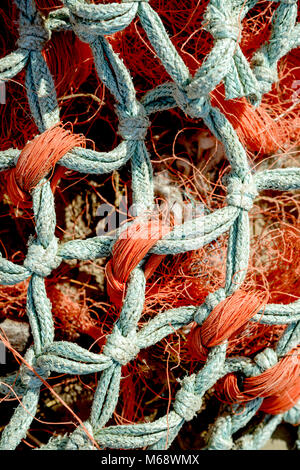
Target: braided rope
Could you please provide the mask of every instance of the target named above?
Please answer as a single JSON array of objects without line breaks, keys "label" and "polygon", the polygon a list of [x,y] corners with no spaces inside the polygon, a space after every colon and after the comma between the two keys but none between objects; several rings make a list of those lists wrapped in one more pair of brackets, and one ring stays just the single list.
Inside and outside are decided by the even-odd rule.
[{"label": "braided rope", "polygon": [[[53,80],[41,52],[52,31],[71,30],[91,47],[98,76],[114,96],[122,141],[115,149],[105,154],[76,146],[60,159],[59,164],[69,169],[92,174],[109,173],[131,161],[133,199],[139,215],[153,207],[154,196],[150,158],[144,140],[150,125],[149,116],[155,112],[178,107],[193,119],[201,119],[224,146],[232,170],[227,181],[227,205],[211,214],[185,222],[163,236],[150,248],[149,253],[160,255],[171,255],[198,249],[229,230],[225,286],[209,296],[202,305],[177,308],[159,314],[139,330],[138,325],[145,299],[145,277],[142,265],[136,266],[130,274],[120,316],[107,340],[102,354],[94,354],[73,343],[54,340],[54,328],[50,302],[46,294],[44,279],[65,259],[93,259],[111,255],[115,240],[107,236],[60,243],[54,234],[56,222],[54,200],[49,181],[44,180],[31,191],[36,235],[30,239],[27,255],[22,266],[0,257],[0,283],[13,285],[28,278],[27,311],[34,342],[24,358],[30,367],[22,364],[16,384],[22,394],[22,400],[1,435],[0,450],[15,449],[25,436],[36,412],[42,383],[51,373],[86,374],[101,372],[90,415],[86,422],[69,435],[52,438],[42,449],[92,449],[95,443],[102,447],[163,449],[170,445],[185,422],[191,420],[200,409],[203,396],[221,378],[238,370],[248,377],[255,377],[271,367],[298,345],[300,337],[300,301],[285,305],[268,304],[262,317],[259,312],[251,320],[268,324],[289,324],[275,350],[267,349],[253,360],[242,358],[226,358],[226,341],[210,349],[206,362],[198,372],[184,378],[174,400],[172,412],[153,422],[130,425],[106,426],[118,402],[122,366],[134,359],[141,349],[149,347],[192,321],[202,324],[213,308],[236,291],[244,281],[248,267],[250,237],[248,214],[259,191],[266,189],[282,191],[300,189],[300,168],[292,168],[255,172],[250,168],[245,151],[230,123],[219,110],[211,106],[209,94],[220,82],[224,82],[227,98],[246,97],[256,105],[277,79],[277,63],[283,55],[299,45],[300,24],[296,24],[297,1],[280,1],[274,17],[270,40],[255,53],[251,65],[245,58],[238,44],[241,32],[241,22],[251,8],[255,6],[257,0],[210,0],[205,16],[205,26],[214,38],[214,47],[193,78],[170,40],[160,18],[146,0],[94,5],[81,0],[64,0],[64,8],[52,11],[46,19],[37,11],[33,0],[15,0],[20,10],[18,50],[0,60],[0,80],[10,80],[26,66],[25,86],[32,115],[41,133],[60,122],[59,111]],[[105,37],[122,30],[134,20],[137,15],[154,50],[172,80],[150,91],[138,102],[130,74]],[[233,441],[232,435],[249,421],[263,403],[263,396],[248,401],[243,412],[224,415],[216,420],[207,449],[257,449],[262,447],[282,420],[296,425],[300,420],[299,403],[285,413],[274,416],[266,415],[264,423],[251,435]],[[0,171],[15,167],[21,151],[11,149],[0,153]],[[1,379],[9,385],[15,377]]]}]

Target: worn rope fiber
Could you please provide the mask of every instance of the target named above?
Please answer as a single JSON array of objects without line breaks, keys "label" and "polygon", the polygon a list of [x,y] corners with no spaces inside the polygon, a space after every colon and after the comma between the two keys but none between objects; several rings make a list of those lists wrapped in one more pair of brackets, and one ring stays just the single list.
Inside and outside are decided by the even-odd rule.
[{"label": "worn rope fiber", "polygon": [[[169,413],[152,422],[127,425],[107,426],[118,401],[122,367],[135,358],[141,349],[150,347],[178,329],[194,321],[201,325],[216,306],[235,293],[242,285],[247,272],[250,239],[248,214],[258,193],[265,189],[283,191],[300,189],[300,168],[288,168],[256,172],[250,167],[245,151],[228,119],[210,103],[210,92],[223,81],[227,99],[245,97],[256,106],[277,79],[277,64],[283,56],[300,45],[300,26],[297,22],[297,1],[279,1],[273,20],[270,39],[254,55],[250,63],[239,48],[243,19],[256,4],[257,0],[210,0],[204,17],[204,26],[214,39],[213,48],[193,77],[170,40],[162,22],[147,0],[138,0],[98,5],[81,0],[63,0],[64,7],[51,11],[46,19],[37,11],[33,0],[15,0],[20,12],[18,49],[0,60],[0,80],[9,80],[26,67],[25,85],[32,115],[41,135],[60,122],[59,109],[53,80],[42,54],[42,49],[54,31],[73,30],[80,40],[90,45],[99,78],[115,97],[121,143],[108,153],[98,152],[79,146],[72,148],[60,158],[58,165],[84,173],[97,174],[109,173],[130,162],[131,166],[133,199],[139,216],[153,208],[154,198],[151,163],[145,141],[152,113],[178,107],[191,118],[202,119],[217,139],[223,143],[231,169],[227,182],[227,202],[224,207],[208,215],[185,222],[159,237],[145,255],[172,255],[198,249],[229,231],[225,286],[209,295],[203,305],[182,307],[160,313],[139,329],[138,324],[143,308],[145,293],[145,276],[143,262],[135,265],[126,281],[126,294],[121,296],[122,310],[101,354],[94,354],[71,342],[54,341],[54,328],[50,302],[46,294],[45,279],[65,259],[92,259],[111,256],[115,240],[106,236],[60,243],[54,234],[56,222],[54,200],[49,180],[44,178],[31,189],[36,235],[29,240],[27,255],[22,266],[0,257],[0,284],[16,284],[28,278],[27,312],[34,341],[18,374],[0,379],[9,386],[14,383],[23,398],[1,435],[0,450],[15,449],[26,435],[37,410],[41,385],[52,373],[85,374],[100,373],[98,384],[89,418],[71,434],[53,437],[42,449],[94,449],[96,443],[102,448],[133,448],[164,449],[171,444],[186,421],[192,420],[201,407],[203,396],[218,380],[231,374],[239,374],[250,379],[270,369],[299,347],[300,331],[300,301],[284,305],[267,304],[262,312],[254,312],[251,321],[288,325],[275,350],[267,348],[254,358],[226,358],[227,339],[209,348],[205,364],[200,364],[197,373],[184,377]],[[169,81],[149,91],[138,102],[130,73],[105,37],[125,29],[137,16],[156,54],[170,77]],[[296,403],[284,413],[265,415],[264,422],[252,433],[234,441],[232,435],[247,424],[260,408],[271,411],[269,401],[264,406],[264,396],[251,396],[241,412],[230,411],[216,420],[207,449],[259,449],[269,439],[277,425],[283,420],[295,425],[300,422],[300,405]],[[0,153],[0,171],[16,168],[20,150],[11,149]],[[2,384],[1,389],[6,394],[9,389]]]}]

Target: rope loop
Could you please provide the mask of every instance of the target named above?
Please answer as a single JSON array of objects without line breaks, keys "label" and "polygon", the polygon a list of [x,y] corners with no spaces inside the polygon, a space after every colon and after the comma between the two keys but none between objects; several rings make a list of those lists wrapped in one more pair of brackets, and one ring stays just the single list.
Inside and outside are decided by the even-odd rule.
[{"label": "rope loop", "polygon": [[[155,244],[159,240],[169,231],[168,227],[165,227],[156,215],[145,219],[141,218],[137,218],[134,223],[121,233],[119,238],[114,245],[112,253],[112,257],[107,264],[105,269],[107,280],[107,289],[109,297],[116,305],[121,306],[125,295],[126,285],[129,276],[135,267],[142,261],[149,251]],[[145,266],[145,275],[146,279],[151,276],[164,256],[156,255],[152,255],[148,260]]]},{"label": "rope loop", "polygon": [[251,65],[255,73],[255,75],[258,81],[260,86],[260,90],[262,95],[266,92],[268,92],[274,83],[278,81],[277,67],[271,66],[268,61],[267,56],[268,56],[263,47],[261,50],[255,53],[253,57]]},{"label": "rope loop", "polygon": [[[27,143],[21,152],[16,164],[16,167],[9,171],[7,179],[7,188],[10,199],[17,206],[23,208],[27,208],[31,207],[30,193],[38,184],[51,170],[53,171],[56,164],[65,154],[75,147],[85,147],[85,139],[83,135],[75,134],[65,128],[61,123],[57,123]],[[61,167],[59,172],[57,169],[55,176],[52,180],[55,186],[57,183],[56,178],[61,176],[63,170]]]},{"label": "rope loop", "polygon": [[119,125],[118,132],[124,140],[138,141],[142,141],[145,139],[148,129],[151,124],[144,108],[139,102],[138,104],[138,113],[135,115],[130,115],[127,113],[122,111],[118,111],[119,121]]},{"label": "rope loop", "polygon": [[248,211],[252,208],[254,199],[258,195],[258,191],[253,177],[250,173],[246,177],[243,182],[238,176],[234,174],[230,174],[226,179],[227,187],[227,198],[226,198],[228,205],[236,207]]}]

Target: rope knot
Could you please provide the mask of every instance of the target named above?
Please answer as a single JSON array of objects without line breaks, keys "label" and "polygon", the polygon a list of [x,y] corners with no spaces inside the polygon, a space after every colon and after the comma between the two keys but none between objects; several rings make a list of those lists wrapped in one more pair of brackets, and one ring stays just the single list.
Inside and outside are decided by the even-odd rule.
[{"label": "rope knot", "polygon": [[[20,367],[20,376],[22,384],[26,387],[30,389],[38,389],[41,385],[41,380],[33,371],[29,369],[25,363],[22,363]],[[37,359],[35,356],[34,350],[31,348],[25,353],[25,359],[28,364],[34,369],[39,376],[46,380],[50,376],[50,372],[46,371],[37,365]]]},{"label": "rope knot", "polygon": [[277,3],[281,2],[279,3],[290,5],[299,3],[298,2],[298,0],[272,0],[272,1]]},{"label": "rope knot", "polygon": [[103,353],[109,357],[110,357],[116,362],[122,365],[126,365],[133,359],[136,357],[140,350],[139,346],[136,343],[136,332],[129,333],[126,337],[122,335],[118,327],[119,326],[115,326],[112,332],[108,337],[105,345],[103,349]]},{"label": "rope knot", "polygon": [[227,416],[222,416],[217,419],[212,434],[210,438],[209,447],[212,450],[231,450],[233,446],[232,431],[232,422],[231,417]]},{"label": "rope knot", "polygon": [[247,175],[246,179],[242,182],[240,178],[235,175],[230,175],[227,179],[227,201],[228,205],[234,206],[244,210],[248,211],[252,208],[254,199],[258,194],[257,188],[252,175]]},{"label": "rope knot", "polygon": [[268,347],[254,358],[254,366],[249,370],[250,374],[243,379],[242,385],[238,384],[237,377],[231,373],[226,376],[223,383],[223,389],[225,398],[230,403],[239,403],[252,400],[258,397],[262,397],[265,399],[260,409],[272,414],[276,414],[287,409],[299,399],[299,378],[300,364],[299,360],[295,359],[299,353],[299,348],[292,349],[289,354],[279,360],[276,352]]},{"label": "rope knot", "polygon": [[71,25],[75,33],[80,39],[82,41],[88,43],[93,47],[98,48],[97,41],[100,37],[112,35],[125,29],[134,19],[138,10],[140,1],[112,2],[108,5],[99,4],[95,4],[95,2],[86,2],[82,0],[65,0],[65,5],[67,6]]},{"label": "rope knot", "polygon": [[54,236],[46,248],[42,245],[38,239],[30,239],[29,244],[27,255],[24,261],[24,267],[28,269],[32,273],[36,274],[42,277],[46,277],[50,275],[52,271],[57,268],[60,264],[62,259],[57,255],[58,247],[58,239]]},{"label": "rope knot", "polygon": [[205,362],[209,353],[209,349],[207,345],[203,340],[203,334],[202,327],[205,323],[210,315],[218,305],[226,299],[225,289],[221,288],[216,291],[208,294],[205,300],[202,305],[198,308],[194,316],[194,320],[197,324],[191,331],[189,337],[189,342],[188,342],[191,355],[201,362]]},{"label": "rope knot", "polygon": [[211,312],[216,308],[218,304],[224,300],[225,300],[226,296],[225,291],[222,287],[216,291],[209,294],[207,296],[204,302],[197,310],[194,317],[194,321],[195,321],[200,325],[204,322]]},{"label": "rope knot", "polygon": [[258,105],[261,99],[262,95],[270,91],[272,87],[273,83],[278,81],[277,67],[275,63],[274,66],[271,66],[268,61],[267,52],[262,48],[260,51],[256,52],[252,59],[251,66],[257,80],[259,84],[259,89],[258,96],[251,97],[251,102],[256,105]]},{"label": "rope knot", "polygon": [[51,32],[48,27],[44,17],[37,11],[32,19],[22,14],[20,21],[20,35],[17,43],[20,49],[25,49],[31,51],[41,51],[47,41],[49,41],[51,36]]},{"label": "rope knot", "polygon": [[75,34],[81,41],[90,45],[92,45],[96,40],[100,34],[99,27],[97,32],[93,31],[92,23],[90,22],[85,22],[79,19],[74,15],[70,13],[70,22],[72,26],[72,28]]},{"label": "rope knot", "polygon": [[[15,168],[9,171],[7,179],[7,188],[10,199],[14,204],[24,208],[28,208],[32,205],[29,195],[32,190],[50,171],[54,169],[55,164],[69,151],[76,146],[85,147],[85,139],[83,135],[74,134],[69,130],[65,129],[59,122],[27,143],[21,152]],[[54,188],[57,183],[57,175],[60,175],[58,170],[52,181]]]},{"label": "rope knot", "polygon": [[239,42],[241,26],[240,25],[239,17],[232,7],[227,4],[222,5],[222,2],[210,2],[208,6],[204,15],[203,22],[203,26],[206,31],[210,32],[214,39],[230,39],[235,42]]},{"label": "rope knot", "polygon": [[150,123],[143,106],[139,104],[139,108],[138,112],[135,116],[129,115],[124,112],[118,112],[119,118],[119,125],[118,132],[124,140],[129,140],[136,141],[145,139]]},{"label": "rope knot", "polygon": [[176,86],[174,87],[173,92],[173,96],[179,108],[182,109],[185,114],[192,118],[199,119],[203,119],[209,114],[210,110],[210,106],[208,98],[203,96],[198,97],[194,97],[190,95],[189,85],[183,89]]},{"label": "rope knot", "polygon": [[284,417],[284,421],[291,424],[295,426],[300,424],[300,403],[298,399],[298,402],[291,408],[286,412]]},{"label": "rope knot", "polygon": [[[86,432],[82,427],[83,426],[78,426],[75,430],[69,437],[68,441],[66,445],[65,450],[95,450],[95,447],[91,441],[90,437],[88,436]],[[88,421],[84,421],[84,425],[86,429],[92,438],[93,438],[93,429],[91,425]]]},{"label": "rope knot", "polygon": [[191,421],[195,417],[196,413],[200,410],[202,403],[202,398],[195,393],[195,383],[196,375],[192,373],[192,375],[184,378],[181,383],[181,387],[176,394],[174,405],[174,409],[176,413],[186,421]]},{"label": "rope knot", "polygon": [[269,369],[274,366],[278,363],[278,357],[275,351],[269,348],[267,348],[261,352],[254,357],[255,362],[262,372],[263,372]]}]

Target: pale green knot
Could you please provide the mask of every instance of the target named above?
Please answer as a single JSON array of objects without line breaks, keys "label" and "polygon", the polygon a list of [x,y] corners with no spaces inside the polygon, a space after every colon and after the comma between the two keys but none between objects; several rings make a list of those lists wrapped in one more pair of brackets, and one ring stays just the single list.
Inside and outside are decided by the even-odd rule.
[{"label": "pale green knot", "polygon": [[136,332],[129,333],[126,337],[122,335],[118,327],[116,325],[112,332],[108,337],[105,345],[103,349],[103,353],[121,365],[125,365],[127,364],[136,357],[140,350],[139,346],[136,343]]},{"label": "pale green knot", "polygon": [[135,141],[144,140],[146,136],[148,129],[151,124],[146,114],[144,107],[139,103],[138,109],[138,113],[135,115],[130,115],[122,110],[118,110],[119,121],[119,125],[118,132],[124,140],[128,140]]},{"label": "pale green knot", "polygon": [[220,40],[229,38],[236,42],[237,42],[240,36],[241,26],[239,19],[236,12],[232,10],[230,3],[216,1],[211,1],[208,5],[207,9],[204,15],[202,24],[205,30],[209,32],[214,38]]},{"label": "pale green knot", "polygon": [[[251,64],[252,69],[259,84],[260,89],[258,89],[260,96],[270,91],[272,87],[273,83],[278,82],[278,76],[276,63],[270,66],[268,59],[268,54],[264,47],[262,47],[261,50],[256,53],[255,54],[252,59]],[[253,101],[258,98],[252,97],[251,100]]]},{"label": "pale green knot", "polygon": [[257,365],[262,372],[266,370],[271,368],[276,365],[278,361],[278,357],[276,353],[273,349],[269,348],[267,348],[261,352],[254,357],[254,360]]},{"label": "pale green knot", "polygon": [[298,0],[271,0],[276,3],[280,3],[290,5],[299,3],[298,2]]},{"label": "pale green knot", "polygon": [[237,175],[230,175],[226,178],[227,188],[227,204],[231,206],[237,207],[246,211],[248,211],[252,208],[254,199],[258,195],[258,191],[254,179],[250,173],[243,182]]},{"label": "pale green knot", "polygon": [[209,294],[207,296],[204,302],[197,310],[194,317],[194,321],[195,321],[200,325],[204,322],[214,308],[216,308],[219,303],[226,299],[225,289],[221,288],[216,291]]},{"label": "pale green knot", "polygon": [[50,373],[49,371],[45,371],[44,369],[38,366],[38,358],[36,357],[33,349],[29,348],[25,354],[24,358],[31,368],[35,370],[36,374],[30,369],[29,369],[25,363],[22,363],[20,367],[20,376],[21,382],[26,388],[34,390],[35,389],[39,389],[42,384],[42,382],[38,376],[39,375],[44,381],[49,377]]},{"label": "pale green knot", "polygon": [[[240,437],[242,438],[237,439],[233,447],[233,450],[254,450],[253,447],[254,447],[254,443],[252,435],[250,434],[251,435],[247,435]],[[260,425],[258,425],[256,429],[256,431],[259,429]]]},{"label": "pale green knot", "polygon": [[33,21],[29,19],[23,15],[20,21],[20,35],[17,43],[19,48],[24,49],[30,51],[41,51],[45,44],[49,40],[51,36],[51,32],[47,25],[44,17],[38,12],[34,16]]},{"label": "pale green knot", "polygon": [[24,395],[26,388],[22,382],[19,372],[15,372],[2,377],[1,376],[0,385],[0,394],[3,395],[7,395],[7,397],[14,397],[15,399],[15,394],[16,394],[20,397]]},{"label": "pale green knot", "polygon": [[300,422],[300,401],[289,410],[284,414],[284,421],[293,425],[298,425]]},{"label": "pale green knot", "polygon": [[221,416],[217,421],[214,427],[209,443],[209,450],[231,450],[233,446],[232,431],[232,420],[230,416]]},{"label": "pale green knot", "polygon": [[224,21],[220,21],[220,19],[217,20],[211,19],[209,25],[206,29],[210,32],[213,37],[218,40],[227,39],[231,39],[235,42],[239,42],[241,26],[237,21],[232,20],[224,19]]},{"label": "pale green knot", "polygon": [[27,255],[24,261],[24,267],[32,273],[36,274],[42,277],[46,277],[50,275],[52,271],[60,265],[62,258],[57,255],[58,249],[58,239],[54,236],[46,248],[42,245],[38,239],[30,239],[29,244]]},{"label": "pale green knot", "polygon": [[191,421],[195,417],[197,412],[200,410],[202,403],[202,399],[199,395],[195,393],[195,383],[196,375],[192,373],[192,375],[184,378],[181,382],[181,387],[176,394],[173,408],[176,413],[182,418],[186,421]]},{"label": "pale green knot", "polygon": [[175,86],[173,89],[173,97],[176,102],[177,106],[187,115],[192,118],[199,119],[203,119],[207,117],[210,112],[211,107],[207,96],[192,96],[190,93],[191,89],[188,87],[192,86],[192,82],[184,88],[186,89]]},{"label": "pale green knot", "polygon": [[86,430],[81,426],[77,427],[75,431],[70,435],[67,443],[64,450],[96,450],[94,445],[87,433],[93,438],[93,429],[91,425],[87,420],[83,423]]}]

